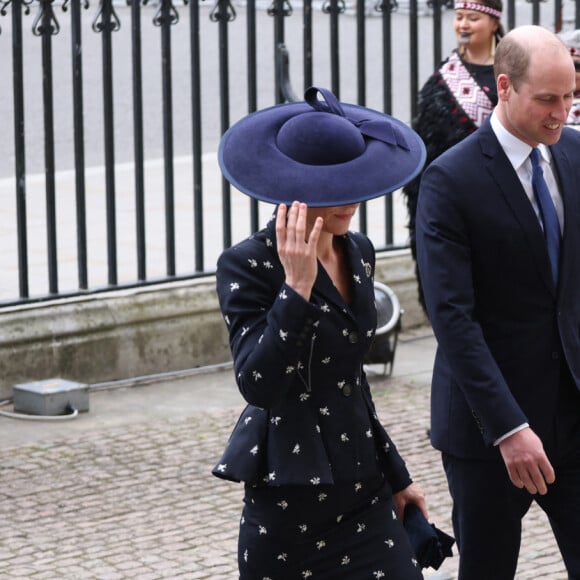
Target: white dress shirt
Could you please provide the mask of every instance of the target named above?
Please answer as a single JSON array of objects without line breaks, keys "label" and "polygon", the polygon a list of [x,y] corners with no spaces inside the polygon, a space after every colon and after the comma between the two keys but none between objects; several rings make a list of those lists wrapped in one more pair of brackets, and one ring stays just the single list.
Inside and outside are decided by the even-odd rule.
[{"label": "white dress shirt", "polygon": [[[532,173],[531,161],[529,157],[532,148],[509,132],[500,122],[494,110],[490,118],[491,126],[501,146],[517,174],[538,218],[540,224],[543,228],[540,212],[533,190],[531,181]],[[541,166],[543,170],[545,179],[555,206],[562,235],[564,227],[564,209],[560,189],[551,166],[551,154],[549,148],[541,143],[538,147],[541,154]]]}]

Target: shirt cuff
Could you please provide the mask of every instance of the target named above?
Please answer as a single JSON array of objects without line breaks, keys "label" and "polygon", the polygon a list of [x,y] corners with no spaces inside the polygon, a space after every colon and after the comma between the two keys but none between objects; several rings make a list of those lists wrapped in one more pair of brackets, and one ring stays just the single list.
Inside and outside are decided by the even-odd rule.
[{"label": "shirt cuff", "polygon": [[496,446],[500,444],[503,441],[512,435],[524,429],[529,427],[529,423],[523,423],[523,424],[513,429],[500,437],[494,441],[493,445]]}]

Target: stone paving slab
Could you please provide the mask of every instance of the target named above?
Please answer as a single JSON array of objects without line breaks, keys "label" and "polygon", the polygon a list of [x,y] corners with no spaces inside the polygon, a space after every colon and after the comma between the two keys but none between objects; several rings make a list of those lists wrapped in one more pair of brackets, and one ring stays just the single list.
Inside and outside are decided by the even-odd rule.
[{"label": "stone paving slab", "polygon": [[[64,580],[89,579],[109,580],[126,579],[152,580],[170,578],[228,580],[236,578],[236,541],[243,486],[212,478],[210,470],[219,455],[242,406],[241,400],[226,398],[221,408],[205,389],[208,380],[232,386],[231,369],[209,376],[181,378],[179,390],[159,385],[132,388],[124,393],[125,400],[144,398],[159,409],[174,394],[182,412],[163,412],[134,414],[128,421],[103,421],[93,409],[82,419],[86,427],[66,432],[64,427],[43,439],[42,432],[51,430],[42,422],[26,428],[35,432],[19,438],[4,437],[0,457],[0,579]],[[433,338],[408,336],[400,338],[393,378],[370,373],[377,410],[411,469],[416,481],[426,489],[432,522],[450,532],[450,502],[438,453],[432,449],[427,438],[429,403],[428,373],[424,369],[433,353]],[[566,574],[544,514],[535,506],[524,519],[524,540],[516,579],[565,580]],[[447,559],[439,571],[426,570],[425,578],[451,580],[456,578],[457,557]],[[0,417],[0,438],[6,431],[23,429],[18,421]],[[115,399],[115,391],[96,393],[90,396]],[[189,407],[184,403],[187,393],[195,403]],[[205,406],[199,403],[200,392],[205,399]]]}]

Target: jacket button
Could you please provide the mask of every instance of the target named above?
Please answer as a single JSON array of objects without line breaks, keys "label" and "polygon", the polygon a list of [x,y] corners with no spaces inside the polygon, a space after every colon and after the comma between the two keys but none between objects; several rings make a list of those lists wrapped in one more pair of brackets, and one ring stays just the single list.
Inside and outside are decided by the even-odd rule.
[{"label": "jacket button", "polygon": [[353,331],[349,333],[348,339],[351,344],[355,344],[358,342],[359,338],[358,332],[354,331]]},{"label": "jacket button", "polygon": [[344,385],[342,389],[342,394],[346,397],[350,397],[352,393],[352,386],[348,383]]}]

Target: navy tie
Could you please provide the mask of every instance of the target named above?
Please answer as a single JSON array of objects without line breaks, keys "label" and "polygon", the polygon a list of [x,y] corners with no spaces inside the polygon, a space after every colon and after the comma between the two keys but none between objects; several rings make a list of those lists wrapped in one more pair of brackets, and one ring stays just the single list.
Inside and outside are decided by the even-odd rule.
[{"label": "navy tie", "polygon": [[540,164],[541,155],[538,148],[533,148],[530,157],[532,164],[532,184],[535,197],[539,207],[551,265],[554,282],[557,286],[560,244],[561,234],[557,213],[546,182],[543,175],[543,171]]}]

